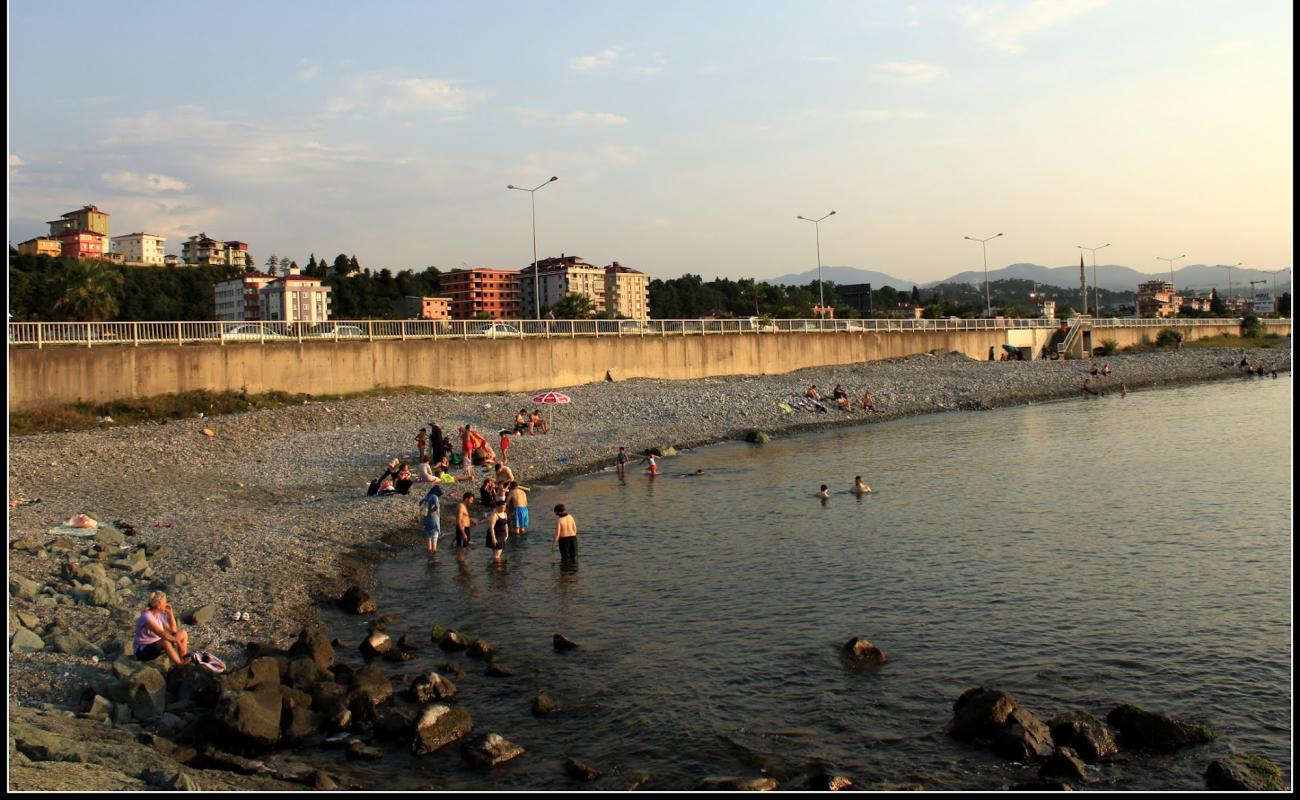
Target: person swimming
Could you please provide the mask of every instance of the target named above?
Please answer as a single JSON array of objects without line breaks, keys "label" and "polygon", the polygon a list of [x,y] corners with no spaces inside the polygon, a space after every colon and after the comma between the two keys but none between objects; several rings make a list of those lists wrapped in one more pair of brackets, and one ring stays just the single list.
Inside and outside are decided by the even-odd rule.
[{"label": "person swimming", "polygon": [[870,487],[865,484],[861,476],[856,476],[851,491],[855,494],[859,494],[872,493],[873,491]]},{"label": "person swimming", "polygon": [[824,500],[829,499],[830,495],[829,489],[826,484],[821,484],[818,492],[815,496]]}]

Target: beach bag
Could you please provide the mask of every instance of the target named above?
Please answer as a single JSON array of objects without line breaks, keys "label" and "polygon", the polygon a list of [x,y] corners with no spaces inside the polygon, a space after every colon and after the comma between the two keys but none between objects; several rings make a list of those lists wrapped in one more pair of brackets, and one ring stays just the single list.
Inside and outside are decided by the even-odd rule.
[{"label": "beach bag", "polygon": [[449,457],[449,464],[451,465],[458,466],[463,464],[463,458],[460,454],[452,453]]},{"label": "beach bag", "polygon": [[190,651],[187,657],[189,661],[215,674],[220,674],[226,672],[226,665],[221,659],[205,651]]}]

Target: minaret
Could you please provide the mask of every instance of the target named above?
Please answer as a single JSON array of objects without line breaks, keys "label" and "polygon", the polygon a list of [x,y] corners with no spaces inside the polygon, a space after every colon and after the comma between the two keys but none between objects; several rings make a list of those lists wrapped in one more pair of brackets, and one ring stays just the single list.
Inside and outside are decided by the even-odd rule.
[{"label": "minaret", "polygon": [[1083,301],[1083,314],[1088,315],[1088,304],[1086,286],[1086,281],[1084,259],[1081,252],[1080,254],[1080,274],[1081,290]]}]

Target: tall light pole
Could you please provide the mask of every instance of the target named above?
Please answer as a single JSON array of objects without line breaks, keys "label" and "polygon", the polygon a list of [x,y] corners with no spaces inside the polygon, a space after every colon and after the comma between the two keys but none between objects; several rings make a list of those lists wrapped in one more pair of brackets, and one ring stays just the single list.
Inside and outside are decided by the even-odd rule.
[{"label": "tall light pole", "polygon": [[835,215],[836,211],[832,210],[827,214],[817,219],[813,219],[797,215],[797,219],[812,222],[815,228],[818,270],[819,306],[821,309],[820,317],[824,317],[824,289],[822,281],[822,264],[820,256],[819,223],[831,216]]},{"label": "tall light pole", "polygon": [[1110,246],[1110,242],[1097,247],[1077,246],[1078,249],[1091,251],[1092,255],[1093,263],[1094,293],[1094,313],[1100,317],[1100,308],[1098,294],[1098,290],[1096,268],[1096,251]]},{"label": "tall light pole", "polygon": [[1220,267],[1228,270],[1228,281],[1229,297],[1233,296],[1232,289],[1232,283],[1231,272],[1234,267],[1240,268],[1244,262],[1238,262],[1237,264],[1229,266],[1227,265],[1219,265]]},{"label": "tall light pole", "polygon": [[534,302],[536,319],[540,320],[540,284],[536,237],[535,192],[558,179],[557,175],[553,177],[532,189],[508,185],[507,189],[525,191],[530,193],[532,212],[533,260],[532,264],[534,272]]},{"label": "tall light pole", "polygon": [[1283,268],[1278,270],[1266,271],[1273,275],[1273,290],[1274,312],[1280,314],[1280,309],[1278,306],[1278,302],[1276,288],[1276,277],[1279,272],[1287,271],[1287,272],[1291,271],[1290,268]]},{"label": "tall light pole", "polygon": [[993,236],[982,239],[966,236],[963,239],[980,242],[982,247],[986,294],[986,313],[988,317],[992,318],[991,307],[991,298],[989,286],[987,263],[986,243],[991,240],[1002,236],[1004,233],[998,233]]},{"label": "tall light pole", "polygon": [[1163,260],[1169,263],[1171,278],[1171,287],[1174,286],[1174,274],[1173,263],[1176,261],[1186,257],[1186,253],[1174,258],[1156,257],[1158,260]]}]

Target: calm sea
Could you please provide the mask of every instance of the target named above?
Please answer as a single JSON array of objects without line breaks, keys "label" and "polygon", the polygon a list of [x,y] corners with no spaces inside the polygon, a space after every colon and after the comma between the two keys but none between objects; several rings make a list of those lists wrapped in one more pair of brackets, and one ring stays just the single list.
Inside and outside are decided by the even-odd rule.
[{"label": "calm sea", "polygon": [[[504,567],[493,567],[480,535],[463,561],[448,544],[433,562],[415,549],[381,565],[376,596],[382,610],[400,615],[392,630],[426,637],[433,622],[490,640],[517,678],[486,678],[481,662],[428,647],[395,675],[453,661],[468,671],[456,702],[470,708],[477,731],[495,731],[527,747],[526,755],[488,774],[465,768],[455,747],[418,759],[398,751],[365,767],[371,788],[574,788],[561,766],[572,755],[606,772],[594,788],[621,789],[645,773],[648,788],[690,789],[706,776],[768,774],[794,789],[813,764],[831,765],[865,786],[918,783],[932,789],[996,788],[1034,775],[943,735],[953,700],[968,687],[1006,689],[1043,719],[1076,707],[1100,717],[1123,701],[1213,726],[1218,742],[1166,756],[1143,756],[1093,770],[1094,788],[1202,789],[1205,764],[1228,751],[1253,751],[1291,770],[1291,382],[1284,376],[988,411],[953,413],[778,440],[766,445],[724,444],[665,459],[655,481],[633,468],[623,483],[610,471],[533,491],[533,531],[511,544]],[[549,549],[556,502],[568,503],[580,527],[578,567],[563,569]],[[873,672],[847,671],[836,655],[839,644],[859,634],[884,648],[891,661]],[[560,696],[563,711],[541,719],[530,715],[531,699],[542,688]],[[359,642],[363,623],[330,613],[335,630],[348,642]],[[555,653],[550,638],[559,631],[582,644],[576,652]],[[859,499],[846,491],[857,474],[877,491]],[[822,482],[833,490],[825,504],[813,497]]]}]

